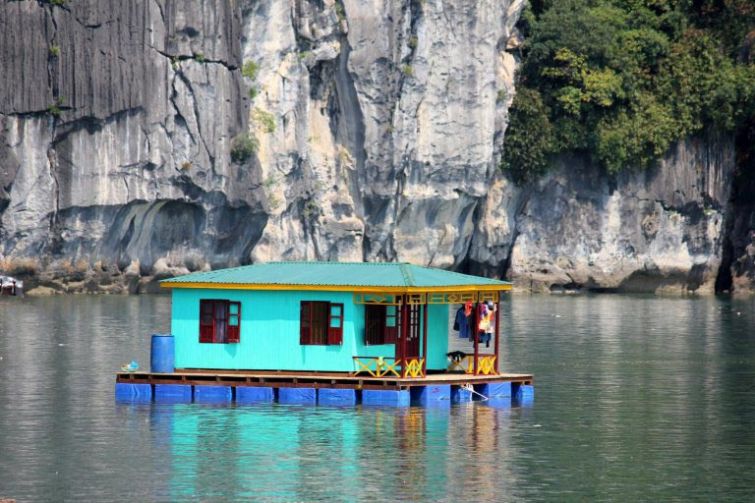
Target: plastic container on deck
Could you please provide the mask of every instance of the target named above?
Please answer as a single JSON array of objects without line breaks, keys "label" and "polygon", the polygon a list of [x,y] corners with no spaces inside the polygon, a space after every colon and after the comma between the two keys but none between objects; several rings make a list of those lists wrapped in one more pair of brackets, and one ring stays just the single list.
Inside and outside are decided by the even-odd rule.
[{"label": "plastic container on deck", "polygon": [[156,373],[171,373],[175,371],[174,362],[175,345],[174,338],[171,334],[153,334],[151,337],[151,372]]}]

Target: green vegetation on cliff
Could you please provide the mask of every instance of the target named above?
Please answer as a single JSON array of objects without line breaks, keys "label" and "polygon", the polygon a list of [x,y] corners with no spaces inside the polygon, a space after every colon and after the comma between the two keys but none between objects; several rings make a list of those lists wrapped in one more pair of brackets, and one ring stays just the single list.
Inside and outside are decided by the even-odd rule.
[{"label": "green vegetation on cliff", "polygon": [[751,0],[532,0],[518,25],[525,38],[516,96],[512,105],[502,164],[519,182],[535,178],[548,168],[551,155],[570,152],[582,153],[611,173],[630,167],[645,168],[662,156],[673,142],[709,128],[744,133],[755,121],[755,3]]}]

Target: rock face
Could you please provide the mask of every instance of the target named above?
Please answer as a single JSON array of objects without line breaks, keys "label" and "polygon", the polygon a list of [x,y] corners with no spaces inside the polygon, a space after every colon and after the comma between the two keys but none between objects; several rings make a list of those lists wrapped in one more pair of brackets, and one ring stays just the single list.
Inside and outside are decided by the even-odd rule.
[{"label": "rock face", "polygon": [[[94,288],[114,280],[114,291],[139,279],[211,267],[271,259],[409,260],[445,267],[459,267],[473,238],[475,211],[484,197],[500,151],[513,87],[514,58],[505,51],[522,6],[522,0],[409,0],[125,1],[77,0],[54,5],[47,2],[6,2],[0,8],[3,41],[0,45],[0,162],[2,166],[0,249],[6,269],[43,272],[42,277],[67,279],[69,289]],[[256,150],[231,162],[234,138],[248,136]]]},{"label": "rock face", "polygon": [[0,4],[0,260],[0,272],[26,277],[28,286],[63,291],[149,291],[162,276],[265,260],[398,260],[514,278],[524,287],[655,290],[659,287],[709,292],[721,259],[723,225],[731,185],[732,153],[727,139],[684,142],[656,171],[610,178],[574,159],[563,159],[553,173],[533,187],[517,187],[497,169],[514,88],[515,52],[521,38],[514,28],[524,0],[70,0],[57,5],[30,0]]},{"label": "rock face", "polygon": [[[251,259],[402,260],[444,267],[459,267],[473,238],[475,209],[485,196],[500,148],[513,87],[514,57],[504,51],[523,3],[519,1],[434,1],[347,0],[316,2],[259,2],[244,17],[244,59],[259,63],[259,76],[252,85],[260,91],[251,107],[251,124],[261,142],[258,158],[267,193],[270,218]],[[266,113],[275,118],[274,129],[262,123]]]},{"label": "rock face", "polygon": [[[750,157],[739,164],[739,168],[734,176],[732,195],[725,222],[725,239],[723,249],[723,260],[715,288],[719,291],[727,291],[735,293],[755,292],[755,158]],[[747,146],[751,144],[752,138],[746,138]]]},{"label": "rock face", "polygon": [[240,15],[233,2],[106,2],[92,1],[63,2],[60,6],[39,2],[6,2],[0,6],[3,40],[0,46],[0,60],[5,70],[0,76],[0,158],[2,165],[0,248],[7,268],[44,271],[53,277],[81,279],[71,287],[93,289],[115,277],[168,273],[233,262],[251,251],[267,218],[259,198],[249,196],[259,182],[254,172],[231,163],[228,156],[230,140],[245,124],[239,67],[241,50]]},{"label": "rock face", "polygon": [[553,173],[520,195],[515,231],[516,237],[510,256],[511,275],[520,287],[541,290],[587,289],[617,291],[695,292],[712,294],[722,257],[724,213],[728,204],[734,165],[734,144],[730,138],[681,141],[656,168],[638,173],[627,172],[615,178],[601,175],[577,159],[561,159]]}]

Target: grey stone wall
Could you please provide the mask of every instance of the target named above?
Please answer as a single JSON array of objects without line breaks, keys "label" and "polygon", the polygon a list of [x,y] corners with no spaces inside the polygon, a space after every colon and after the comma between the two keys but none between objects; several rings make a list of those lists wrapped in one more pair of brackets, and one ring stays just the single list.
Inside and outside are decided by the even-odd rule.
[{"label": "grey stone wall", "polygon": [[[515,278],[520,288],[709,291],[721,260],[733,160],[731,142],[726,139],[691,140],[679,144],[658,169],[611,178],[575,159],[562,159],[552,174],[531,187],[516,187],[498,169],[514,87],[518,34],[514,28],[523,0],[69,0],[60,5],[28,0],[0,4],[0,261],[0,271],[27,277],[27,285],[49,291],[150,291],[158,278],[186,272],[267,260],[396,260]],[[246,136],[255,150],[233,161],[234,144]]]}]

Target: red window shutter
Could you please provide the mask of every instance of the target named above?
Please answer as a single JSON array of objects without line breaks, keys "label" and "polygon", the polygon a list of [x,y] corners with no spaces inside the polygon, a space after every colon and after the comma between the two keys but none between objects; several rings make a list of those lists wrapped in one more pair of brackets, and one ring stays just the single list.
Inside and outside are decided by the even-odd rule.
[{"label": "red window shutter", "polygon": [[239,343],[240,341],[241,308],[240,302],[228,302],[228,317],[227,340],[228,343]]},{"label": "red window shutter", "polygon": [[344,305],[341,303],[330,303],[329,308],[327,340],[327,344],[332,345],[338,345],[342,344],[343,336],[343,313]]},{"label": "red window shutter", "polygon": [[301,301],[300,320],[300,344],[303,345],[311,344],[311,337],[312,329],[311,331],[312,317],[312,303],[308,301]]},{"label": "red window shutter", "polygon": [[199,338],[199,343],[212,343],[214,340],[214,302],[210,300],[200,300],[200,315]]},{"label": "red window shutter", "polygon": [[200,325],[200,337],[199,339],[200,343],[213,343],[213,325]]}]

